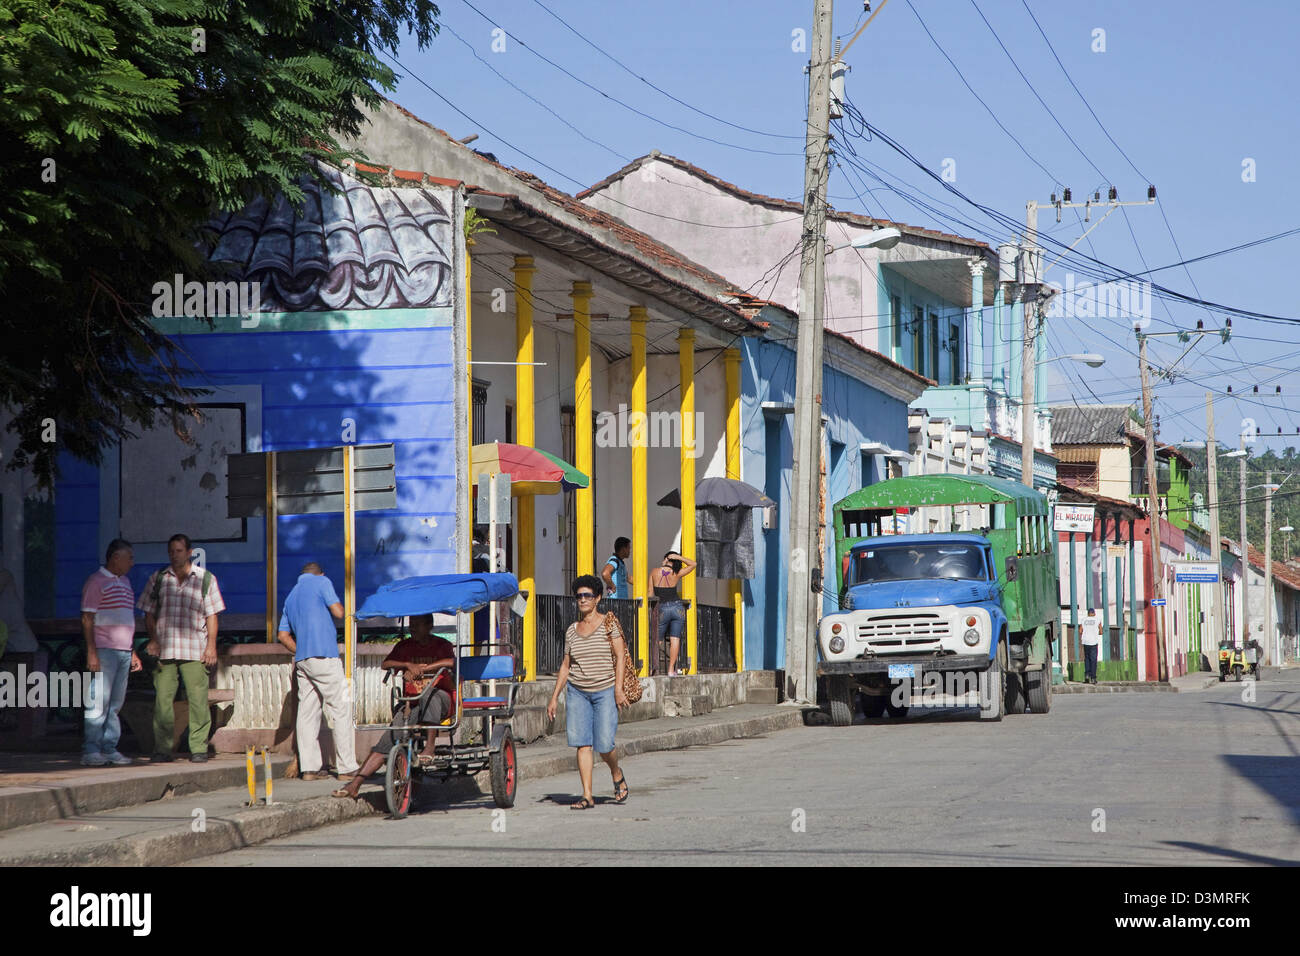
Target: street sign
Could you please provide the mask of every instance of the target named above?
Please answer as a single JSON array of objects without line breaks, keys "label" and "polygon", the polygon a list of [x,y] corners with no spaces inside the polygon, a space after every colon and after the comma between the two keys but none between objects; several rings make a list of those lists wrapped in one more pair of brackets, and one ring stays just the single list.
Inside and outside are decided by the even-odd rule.
[{"label": "street sign", "polygon": [[[492,505],[490,495],[495,487],[496,505],[496,512],[499,520],[504,519],[508,524],[511,513],[511,493],[512,479],[508,473],[502,473],[492,476],[482,473],[479,477],[488,476],[489,480],[476,480],[476,498],[477,522],[480,524],[489,523]],[[490,480],[494,477],[495,481]]]},{"label": "street sign", "polygon": [[1175,581],[1187,583],[1216,583],[1219,579],[1219,568],[1212,562],[1173,562],[1175,570]]},{"label": "street sign", "polygon": [[1152,599],[1150,603],[1154,607],[1162,607],[1166,605],[1166,599],[1161,598],[1159,599]]},{"label": "street sign", "polygon": [[[344,508],[343,446],[276,452],[276,510],[279,515],[342,513]],[[382,510],[397,506],[394,444],[353,445],[354,510]],[[228,455],[228,518],[243,518],[265,515],[266,504],[266,452]]]},{"label": "street sign", "polygon": [[1094,515],[1094,506],[1070,503],[1064,504],[1057,504],[1054,509],[1054,531],[1061,532],[1082,532],[1091,533],[1093,529]]}]

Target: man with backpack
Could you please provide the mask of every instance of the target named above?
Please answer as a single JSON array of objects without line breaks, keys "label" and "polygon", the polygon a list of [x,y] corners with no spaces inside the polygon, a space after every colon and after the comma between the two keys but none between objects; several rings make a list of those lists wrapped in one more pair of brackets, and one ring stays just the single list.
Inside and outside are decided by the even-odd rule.
[{"label": "man with backpack", "polygon": [[211,722],[208,701],[208,668],[217,665],[217,614],[226,609],[215,578],[208,570],[194,567],[190,561],[192,545],[187,535],[175,534],[168,541],[169,566],[151,575],[138,604],[144,613],[150,638],[145,652],[158,658],[158,668],[153,675],[156,696],[153,726],[155,740],[153,761],[170,762],[174,725],[174,702],[178,684],[183,680],[188,702],[190,761],[205,763]]}]

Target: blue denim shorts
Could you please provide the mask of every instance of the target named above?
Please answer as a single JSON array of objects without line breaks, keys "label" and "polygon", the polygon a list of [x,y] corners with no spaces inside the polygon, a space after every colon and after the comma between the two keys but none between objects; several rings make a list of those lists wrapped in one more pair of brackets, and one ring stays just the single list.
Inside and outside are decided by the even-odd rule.
[{"label": "blue denim shorts", "polygon": [[684,636],[686,625],[685,604],[681,601],[666,601],[659,604],[659,618],[658,625],[660,638],[671,637],[680,638]]},{"label": "blue denim shorts", "polygon": [[568,745],[572,747],[594,746],[596,752],[603,754],[614,750],[618,715],[614,686],[595,692],[581,691],[570,682],[567,686],[566,703],[566,731]]}]

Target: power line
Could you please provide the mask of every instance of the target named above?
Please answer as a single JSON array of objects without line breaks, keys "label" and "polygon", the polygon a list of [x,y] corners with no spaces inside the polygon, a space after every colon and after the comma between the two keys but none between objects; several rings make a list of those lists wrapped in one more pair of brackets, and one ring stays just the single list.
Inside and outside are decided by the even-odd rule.
[{"label": "power line", "polygon": [[642,83],[676,103],[700,115],[732,128],[757,135],[780,139],[804,140],[802,135],[775,133],[742,126],[698,108],[663,89],[637,73],[575,28],[551,9],[539,0],[533,0],[544,11],[585,43]]},{"label": "power line", "polygon": [[662,120],[631,105],[579,77],[560,64],[541,53],[516,35],[500,25],[468,0],[463,0],[464,4],[493,26],[501,30],[505,35],[535,56],[592,92],[623,107],[641,117],[664,127],[713,144],[752,153],[782,156],[802,156],[802,152],[770,150],[754,147],[749,147],[709,137]]}]

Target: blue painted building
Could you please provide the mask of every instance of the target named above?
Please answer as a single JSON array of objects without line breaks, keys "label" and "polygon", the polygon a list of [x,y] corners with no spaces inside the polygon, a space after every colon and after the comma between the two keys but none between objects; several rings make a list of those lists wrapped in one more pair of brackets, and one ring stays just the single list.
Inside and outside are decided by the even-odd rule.
[{"label": "blue painted building", "polygon": [[[304,209],[296,211],[280,197],[213,221],[211,260],[234,263],[238,280],[256,283],[260,310],[247,315],[197,315],[205,297],[186,297],[188,315],[166,315],[155,320],[180,349],[187,383],[210,390],[198,403],[204,420],[178,423],[193,439],[185,444],[167,423],[110,450],[99,468],[65,457],[55,493],[55,617],[76,617],[83,581],[101,563],[106,542],[119,535],[133,541],[137,564],[131,576],[138,593],[151,571],[166,563],[166,541],[172,533],[187,533],[219,579],[228,614],[261,614],[265,609],[265,533],[263,520],[227,518],[225,456],[236,453],[393,442],[399,505],[391,510],[356,513],[357,592],[363,596],[396,576],[457,571],[457,363],[462,369],[460,407],[465,408],[467,388],[456,329],[463,305],[462,195],[447,181],[375,188],[335,170],[326,170],[339,194],[310,185]],[[316,560],[342,588],[344,535],[342,514],[280,516],[277,544],[279,607],[305,561]]]},{"label": "blue painted building", "polygon": [[[756,578],[745,582],[745,669],[778,669],[784,667],[787,575],[791,552],[790,531],[792,416],[795,388],[794,316],[787,310],[768,305],[759,316],[772,324],[764,339],[744,339],[742,390],[742,440],[743,475],[778,505],[772,522],[760,520],[755,542]],[[899,473],[889,456],[894,450],[908,447],[907,407],[927,384],[926,379],[841,336],[828,332],[825,337],[823,392],[825,476],[823,568],[834,568],[834,542],[831,510],[835,502],[855,490]],[[835,609],[836,595],[824,595],[823,610]]]}]

